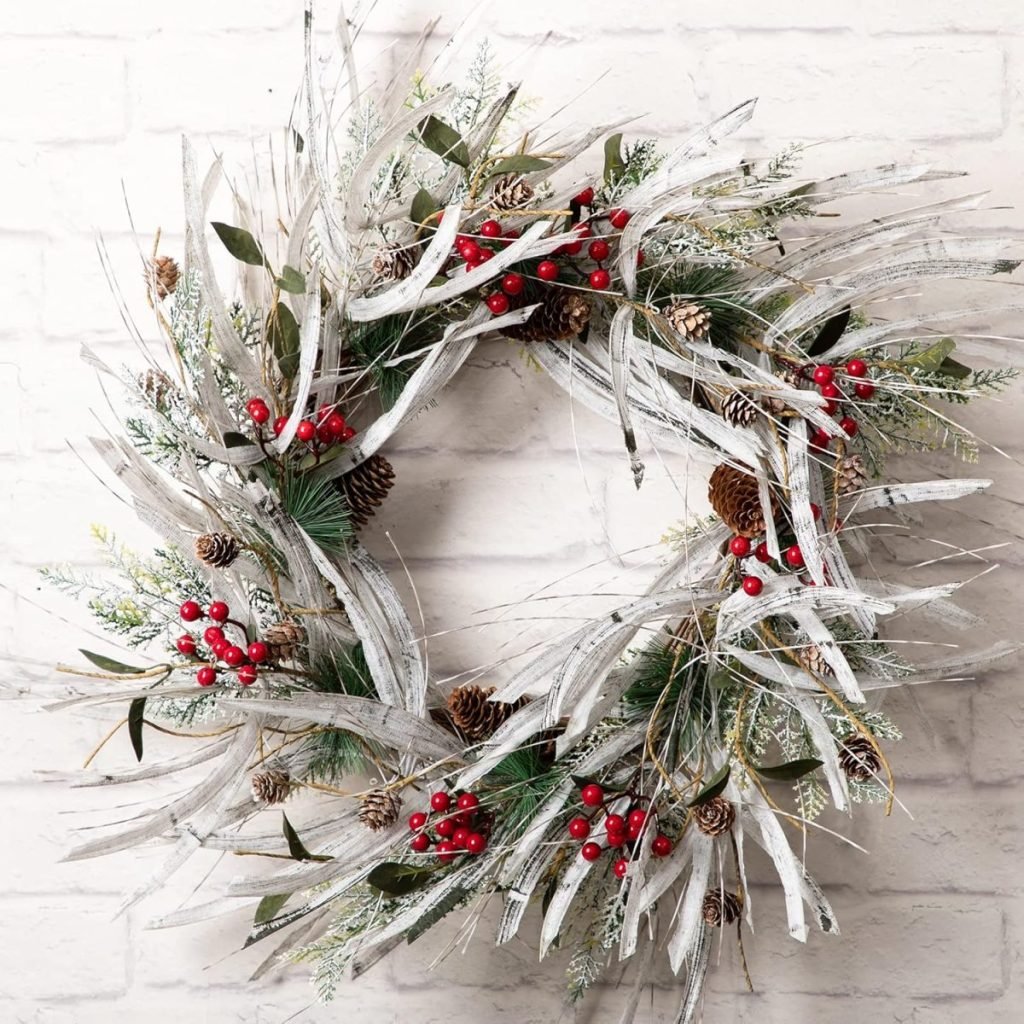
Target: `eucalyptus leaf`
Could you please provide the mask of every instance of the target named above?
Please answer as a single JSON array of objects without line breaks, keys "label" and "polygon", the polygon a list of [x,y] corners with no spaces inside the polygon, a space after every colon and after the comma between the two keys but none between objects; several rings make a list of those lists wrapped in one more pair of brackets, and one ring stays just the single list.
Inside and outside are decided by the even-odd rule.
[{"label": "eucalyptus leaf", "polygon": [[622,142],[623,134],[619,132],[609,136],[604,145],[604,182],[608,185],[613,185],[625,170],[625,162],[622,155]]},{"label": "eucalyptus leaf", "polygon": [[101,670],[116,674],[140,674],[146,672],[147,668],[127,665],[106,656],[83,649],[79,649],[80,653]]},{"label": "eucalyptus leaf", "polygon": [[268,315],[266,326],[268,336],[282,375],[287,379],[292,379],[298,370],[300,354],[300,331],[294,316],[290,309],[282,303],[277,303]]},{"label": "eucalyptus leaf", "polygon": [[848,306],[827,320],[808,349],[808,355],[817,356],[826,352],[837,343],[849,324],[852,309]]},{"label": "eucalyptus leaf", "polygon": [[959,379],[964,379],[970,376],[973,371],[971,367],[965,365],[954,359],[947,357],[940,365],[938,371],[942,375]]},{"label": "eucalyptus leaf", "polygon": [[403,896],[427,884],[433,875],[435,869],[393,862],[385,862],[375,867],[369,874],[366,880],[369,885],[389,896]]},{"label": "eucalyptus leaf", "polygon": [[238,260],[249,265],[260,266],[266,265],[266,260],[260,245],[249,231],[220,222],[212,222],[212,226],[220,239],[231,255]]},{"label": "eucalyptus leaf", "polygon": [[266,895],[258,905],[254,916],[253,925],[261,925],[273,919],[289,898],[290,893]]},{"label": "eucalyptus leaf", "polygon": [[770,780],[785,781],[793,781],[811,773],[822,766],[823,762],[814,758],[802,758],[778,765],[760,767],[754,766],[754,770],[762,777]]},{"label": "eucalyptus leaf", "polygon": [[410,218],[415,224],[426,226],[439,207],[427,189],[421,187],[414,197],[411,205]]},{"label": "eucalyptus leaf", "polygon": [[254,445],[252,439],[243,434],[233,431],[228,431],[223,434],[224,446],[227,448],[231,448],[249,446]]},{"label": "eucalyptus leaf", "polygon": [[284,291],[294,294],[304,294],[306,286],[305,276],[298,270],[286,264],[282,271],[281,276],[276,279],[277,286]]},{"label": "eucalyptus leaf", "polygon": [[545,170],[551,166],[553,162],[525,154],[517,154],[494,163],[487,172],[487,177],[491,178],[509,174],[525,174]]},{"label": "eucalyptus leaf", "polygon": [[706,803],[722,792],[728,783],[731,771],[731,764],[727,760],[707,784],[687,806],[694,807]]},{"label": "eucalyptus leaf", "polygon": [[459,887],[455,887],[438,903],[412,925],[406,933],[406,941],[410,944],[432,927],[463,902],[471,895],[470,890]]},{"label": "eucalyptus leaf", "polygon": [[301,841],[297,833],[287,818],[286,814],[282,813],[282,823],[283,833],[286,839],[291,857],[296,860],[305,861],[313,859],[313,857],[305,847]]},{"label": "eucalyptus leaf", "polygon": [[468,146],[456,130],[432,114],[419,124],[420,139],[426,147],[443,158],[464,168],[469,166],[470,160]]},{"label": "eucalyptus leaf", "polygon": [[146,701],[146,697],[140,697],[131,701],[129,708],[127,725],[129,736],[137,761],[141,762],[143,755],[143,738],[144,716]]},{"label": "eucalyptus leaf", "polygon": [[929,347],[902,360],[903,365],[914,367],[929,372],[938,372],[944,361],[950,357],[956,346],[954,339],[946,337],[939,340]]}]

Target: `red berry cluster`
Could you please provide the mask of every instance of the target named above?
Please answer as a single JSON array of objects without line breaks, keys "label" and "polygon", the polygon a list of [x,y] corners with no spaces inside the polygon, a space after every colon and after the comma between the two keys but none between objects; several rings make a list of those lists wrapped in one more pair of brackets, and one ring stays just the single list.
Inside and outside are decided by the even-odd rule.
[{"label": "red berry cluster", "polygon": [[[601,845],[591,839],[593,818],[606,809],[608,803],[624,796],[631,797],[631,805],[624,814],[607,813],[602,821],[607,847],[618,850],[628,847],[634,852],[636,844],[650,828],[650,822],[657,819],[657,811],[652,806],[644,807],[631,794],[617,793],[609,797],[601,786],[595,783],[588,783],[580,789],[580,798],[584,806],[592,809],[589,814],[580,815],[571,819],[568,825],[568,832],[572,838],[584,842],[579,853],[584,860],[592,862],[598,860],[602,853]],[[672,853],[673,843],[665,834],[657,832],[651,840],[650,848],[653,855],[660,858]],[[628,869],[629,857],[621,856],[614,861],[613,870],[618,878],[624,877]]]},{"label": "red berry cluster", "polygon": [[[803,367],[803,376],[809,376],[818,387],[820,394],[827,400],[823,410],[832,417],[840,410],[840,403],[850,399],[837,382],[837,368],[828,364]],[[853,394],[862,401],[871,399],[877,388],[870,380],[865,380],[869,369],[867,364],[863,359],[855,358],[848,361],[845,366],[845,375],[853,381]],[[831,439],[828,433],[822,428],[818,428],[813,432],[810,441],[813,447],[820,450],[828,449]],[[851,416],[843,415],[839,420],[839,426],[850,437],[855,436],[859,428],[857,421]]]},{"label": "red berry cluster", "polygon": [[473,793],[468,791],[460,793],[454,802],[448,792],[439,789],[430,796],[430,812],[414,812],[409,819],[409,826],[414,835],[410,845],[413,852],[426,853],[433,845],[435,854],[441,863],[449,863],[459,854],[479,855],[487,848],[487,837],[475,828],[479,812],[479,798]]},{"label": "red berry cluster", "polygon": [[[219,662],[236,671],[238,682],[243,686],[251,686],[258,677],[257,665],[266,662],[270,656],[268,645],[258,640],[247,644],[246,630],[242,624],[230,618],[230,607],[223,601],[212,602],[206,612],[195,600],[187,600],[180,606],[179,613],[182,621],[192,623],[208,617],[214,623],[203,631],[202,640],[209,649],[212,662]],[[198,645],[195,636],[185,633],[176,640],[176,648],[182,654],[191,658],[198,658]],[[204,687],[213,685],[217,678],[217,667],[211,663],[199,668],[196,675],[197,682]],[[241,632],[244,647],[232,643],[226,636],[224,626],[233,626]]]},{"label": "red berry cluster", "polygon": [[[295,439],[311,451],[319,453],[337,443],[345,443],[357,433],[345,420],[335,406],[324,405],[317,410],[314,419],[301,419],[295,428]],[[263,399],[256,396],[248,402],[246,408],[251,419],[260,427],[270,420],[270,411]],[[275,437],[280,436],[290,417],[280,416],[273,421],[272,429]]]},{"label": "red berry cluster", "polygon": [[[755,545],[749,538],[736,535],[729,542],[729,551],[738,561],[752,555],[762,564],[772,563],[772,557],[765,542],[761,541]],[[787,568],[799,571],[805,567],[804,555],[799,545],[795,543],[782,550],[782,558]],[[764,582],[760,577],[753,575],[745,575],[742,580],[742,588],[747,595],[756,597],[763,591]],[[810,508],[815,521],[821,518],[821,509],[817,504],[811,503]]]}]

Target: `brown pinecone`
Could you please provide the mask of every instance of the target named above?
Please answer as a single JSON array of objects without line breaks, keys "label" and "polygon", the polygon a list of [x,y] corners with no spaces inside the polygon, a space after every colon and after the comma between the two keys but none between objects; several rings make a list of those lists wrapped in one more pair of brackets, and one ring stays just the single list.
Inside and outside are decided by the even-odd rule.
[{"label": "brown pinecone", "polygon": [[868,473],[861,455],[854,453],[844,457],[837,468],[836,477],[836,483],[839,493],[844,495],[854,493],[864,488],[868,481]]},{"label": "brown pinecone", "polygon": [[378,789],[370,792],[362,797],[358,814],[360,822],[372,831],[379,831],[389,827],[397,820],[401,807],[401,799],[397,794],[385,789]]},{"label": "brown pinecone", "polygon": [[212,567],[221,569],[229,567],[237,557],[240,548],[238,540],[229,534],[216,532],[198,536],[195,541],[194,549],[197,559]]},{"label": "brown pinecone", "polygon": [[395,244],[390,244],[376,251],[371,264],[371,268],[375,278],[381,281],[397,281],[406,278],[411,272],[415,264],[415,254],[410,248]]},{"label": "brown pinecone", "polygon": [[288,797],[291,789],[291,782],[289,773],[282,769],[270,769],[254,774],[251,779],[251,794],[254,802],[272,805],[281,803]]},{"label": "brown pinecone", "polygon": [[[548,287],[545,291],[540,305],[524,323],[503,328],[500,333],[504,336],[519,341],[528,342],[565,340],[578,336],[588,324],[591,316],[591,301],[585,294],[564,287]],[[529,305],[533,300],[520,297],[517,306]]]},{"label": "brown pinecone", "polygon": [[722,462],[712,473],[709,479],[709,500],[714,510],[726,525],[737,535],[749,538],[757,537],[764,532],[766,524],[760,502],[758,482],[752,474]]},{"label": "brown pinecone", "polygon": [[662,314],[676,331],[687,341],[699,341],[704,339],[709,335],[711,327],[712,313],[710,309],[698,303],[688,299],[677,299],[670,303],[662,309]]},{"label": "brown pinecone", "polygon": [[755,403],[745,394],[739,391],[733,391],[723,403],[721,414],[724,419],[733,426],[740,427],[749,427],[757,417],[758,409]]},{"label": "brown pinecone", "polygon": [[394,483],[395,475],[392,465],[383,455],[376,453],[342,477],[343,491],[350,509],[352,522],[357,529],[363,527],[375,513],[376,508],[380,506]]},{"label": "brown pinecone", "polygon": [[146,269],[145,278],[147,284],[156,296],[158,300],[162,300],[175,292],[180,276],[178,265],[173,258],[165,256],[159,256],[150,261]]},{"label": "brown pinecone", "polygon": [[534,188],[521,176],[514,173],[508,173],[496,179],[492,188],[490,205],[498,210],[505,211],[518,209],[529,203],[534,195]]},{"label": "brown pinecone", "polygon": [[716,927],[730,925],[740,917],[743,902],[737,894],[719,889],[709,889],[706,893],[702,906],[702,915],[705,922],[712,927]]},{"label": "brown pinecone", "polygon": [[730,801],[720,796],[716,796],[698,805],[693,809],[694,819],[698,828],[703,834],[714,837],[726,834],[732,827],[735,821],[735,808]]},{"label": "brown pinecone", "polygon": [[299,623],[291,620],[285,620],[266,627],[261,639],[269,649],[271,661],[278,662],[294,659],[298,648],[305,642],[306,636],[305,631]]},{"label": "brown pinecone", "polygon": [[454,688],[448,696],[447,705],[452,721],[470,740],[481,741],[490,737],[510,716],[528,703],[529,699],[524,697],[512,703],[488,701],[488,697],[495,692],[495,688],[484,688],[473,684]]},{"label": "brown pinecone", "polygon": [[[779,416],[790,409],[784,400],[770,395],[763,397],[762,403],[765,409],[774,416]],[[788,369],[775,374],[781,383],[790,388],[799,388],[800,380],[799,375]]]},{"label": "brown pinecone", "polygon": [[809,644],[794,651],[798,664],[811,673],[818,676],[829,676],[833,674],[833,669],[827,661],[820,647],[815,644]]},{"label": "brown pinecone", "polygon": [[881,761],[871,741],[865,735],[858,734],[843,740],[838,753],[838,759],[840,766],[849,779],[858,782],[866,782],[875,776],[881,767]]}]

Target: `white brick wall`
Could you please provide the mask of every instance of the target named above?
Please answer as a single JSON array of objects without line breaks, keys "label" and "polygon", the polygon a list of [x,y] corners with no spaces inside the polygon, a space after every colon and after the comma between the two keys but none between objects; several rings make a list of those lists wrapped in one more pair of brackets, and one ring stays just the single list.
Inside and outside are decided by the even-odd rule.
[{"label": "white brick wall", "polygon": [[[103,521],[144,545],[148,538],[70,449],[107,414],[103,393],[76,360],[79,342],[95,344],[113,363],[134,359],[96,258],[95,233],[101,231],[126,292],[135,290],[139,251],[162,225],[171,251],[180,235],[179,130],[242,164],[249,135],[277,131],[287,116],[301,68],[301,4],[261,0],[182,0],[175,4],[39,0],[13,6],[0,29],[0,178],[4,186],[0,215],[0,384],[6,408],[0,440],[0,647],[5,657],[0,697],[33,694],[3,703],[0,781],[6,828],[0,851],[0,1021],[67,1024],[121,1021],[279,1024],[287,1018],[326,1024],[355,1006],[370,1024],[400,1020],[524,1022],[559,1020],[560,965],[537,966],[531,936],[503,954],[481,944],[429,971],[440,940],[427,936],[359,983],[337,1008],[302,1011],[312,997],[301,971],[259,988],[245,985],[259,950],[225,958],[245,919],[166,934],[142,931],[143,912],[111,921],[118,893],[142,879],[158,853],[59,866],[66,831],[93,801],[111,816],[134,814],[124,794],[81,797],[36,782],[40,769],[73,769],[104,733],[104,719],[51,716],[39,709],[51,662],[98,643],[79,609],[38,588],[36,569],[54,559],[94,565],[88,522]],[[517,77],[552,110],[600,79],[566,114],[578,122],[642,113],[649,128],[667,137],[751,94],[763,101],[746,135],[753,148],[770,149],[790,139],[846,140],[811,152],[812,165],[830,169],[888,159],[921,159],[974,172],[968,188],[993,192],[981,224],[1020,232],[1020,214],[1006,208],[1022,193],[1024,7],[1005,0],[975,5],[949,0],[696,2],[492,3],[478,18]],[[1024,1013],[1024,885],[1020,882],[1024,711],[1017,671],[1004,669],[978,685],[962,682],[894,696],[890,705],[909,733],[893,757],[910,817],[866,809],[852,831],[871,856],[812,838],[808,858],[834,897],[845,934],[801,950],[783,936],[780,898],[763,863],[753,864],[760,928],[746,943],[757,993],[743,994],[732,943],[726,943],[709,989],[705,1020],[763,1024],[1014,1022]],[[504,608],[565,576],[552,593],[630,593],[649,573],[650,546],[683,506],[655,454],[641,496],[632,493],[616,430],[577,409],[511,348],[485,345],[441,405],[402,432],[394,457],[400,482],[382,519],[407,560],[426,611],[432,665],[442,675],[503,658],[615,597],[551,600]],[[995,494],[929,517],[918,532],[976,544],[1020,540],[1019,387],[1004,403],[968,414],[1014,461],[987,456],[982,471],[997,480]],[[365,38],[370,55],[410,35],[439,8],[452,31],[479,5],[469,0],[378,2]],[[1010,546],[1003,575],[968,593],[967,603],[987,616],[985,635],[1020,633],[1020,555]],[[677,993],[663,970],[639,1019],[669,1020]],[[615,991],[587,1020],[617,1020]],[[182,873],[181,894],[213,864],[207,860]],[[122,178],[140,236],[136,244],[123,208]],[[379,529],[369,542],[384,559],[391,551]],[[1005,318],[989,326],[1005,335],[1015,326]],[[984,284],[968,296],[982,301],[994,293]],[[73,624],[38,610],[40,601]],[[333,12],[324,0],[323,36]]]}]

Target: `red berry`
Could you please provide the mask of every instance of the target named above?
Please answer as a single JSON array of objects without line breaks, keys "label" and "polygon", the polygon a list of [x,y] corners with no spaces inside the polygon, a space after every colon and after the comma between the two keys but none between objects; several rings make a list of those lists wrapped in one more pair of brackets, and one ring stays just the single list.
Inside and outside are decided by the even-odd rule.
[{"label": "red berry", "polygon": [[479,228],[479,234],[488,238],[496,238],[501,236],[502,232],[501,226],[497,220],[489,219],[483,222]]},{"label": "red berry", "polygon": [[621,230],[625,227],[631,218],[631,214],[627,211],[623,209],[614,209],[609,211],[608,218],[612,225],[616,229]]},{"label": "red berry", "polygon": [[651,846],[651,851],[654,856],[659,857],[664,857],[669,855],[672,851],[673,845],[670,839],[663,834],[658,833],[652,841]]},{"label": "red berry", "polygon": [[646,260],[646,255],[643,249],[638,249],[636,261],[637,267],[642,267]]},{"label": "red berry", "polygon": [[756,547],[754,551],[754,556],[759,562],[766,563],[771,562],[771,556],[767,544],[764,542],[760,542]]},{"label": "red berry", "polygon": [[317,438],[323,445],[328,446],[334,442],[335,436],[325,421],[317,429],[316,434]]},{"label": "red berry", "polygon": [[506,231],[502,237],[513,241],[519,238],[521,234],[519,230],[515,229],[511,229]]},{"label": "red berry", "polygon": [[266,661],[269,655],[269,648],[264,642],[257,641],[248,645],[247,651],[248,659],[253,663],[258,664]]},{"label": "red berry", "polygon": [[283,416],[275,419],[273,426],[273,431],[275,436],[279,436],[283,431],[288,421],[288,417]]},{"label": "red berry", "polygon": [[239,683],[243,686],[250,686],[258,679],[258,670],[255,665],[243,665],[238,669],[237,676]]},{"label": "red berry", "polygon": [[814,502],[810,503],[810,508],[814,521],[818,521],[821,516],[821,508]]},{"label": "red berry", "polygon": [[472,810],[456,814],[451,818],[455,823],[456,827],[471,827]]},{"label": "red berry", "polygon": [[613,871],[616,877],[621,879],[625,877],[628,871],[629,865],[628,859],[624,858],[619,858],[614,862]]},{"label": "red berry", "polygon": [[546,281],[552,281],[558,278],[559,272],[558,264],[551,260],[544,260],[538,264],[536,273],[539,278]]},{"label": "red berry", "polygon": [[582,206],[589,206],[592,204],[595,194],[594,189],[588,186],[575,197],[575,202]]},{"label": "red berry", "polygon": [[204,632],[203,636],[205,641],[208,645],[212,645],[224,639],[224,632],[219,626],[209,626]]},{"label": "red berry", "polygon": [[826,450],[830,447],[831,437],[823,428],[816,428],[810,439],[811,446],[817,449]]},{"label": "red berry", "polygon": [[610,245],[605,239],[599,238],[591,242],[588,248],[588,254],[594,261],[601,261],[607,258],[610,252]]},{"label": "red berry", "polygon": [[411,830],[417,831],[423,828],[427,821],[427,814],[423,812],[415,812],[410,815],[408,823]]},{"label": "red berry", "polygon": [[487,841],[485,837],[479,833],[471,833],[466,840],[466,849],[472,855],[476,855],[481,853],[486,849]]},{"label": "red berry", "polygon": [[196,643],[194,639],[191,635],[185,634],[177,639],[176,644],[177,650],[183,655],[190,656],[196,654]]},{"label": "red berry", "polygon": [[472,810],[479,806],[479,799],[473,792],[463,792],[457,799],[457,806],[460,810],[467,811]]},{"label": "red berry", "polygon": [[466,849],[467,841],[471,833],[468,827],[463,826],[456,828],[452,836],[452,842],[455,847],[461,849]]},{"label": "red berry", "polygon": [[446,840],[441,840],[436,847],[436,851],[439,861],[443,863],[449,863],[454,859],[455,853],[455,847],[453,843]]},{"label": "red berry", "polygon": [[455,236],[454,243],[455,250],[458,250],[469,241],[471,240],[469,236],[461,233]]},{"label": "red berry", "polygon": [[640,835],[643,830],[643,826],[631,826],[628,827],[627,834],[628,841],[635,841]]},{"label": "red berry", "polygon": [[501,315],[507,312],[510,305],[508,297],[502,292],[495,292],[488,296],[486,303],[492,314],[496,315]]},{"label": "red berry", "polygon": [[842,393],[837,385],[830,382],[821,386],[819,390],[822,397],[831,400],[842,398]]},{"label": "red berry", "polygon": [[576,240],[566,243],[561,247],[561,251],[568,255],[577,255],[582,251],[583,243],[582,239],[576,239]]},{"label": "red berry", "polygon": [[230,610],[227,604],[221,601],[216,601],[210,604],[208,612],[209,617],[216,622],[223,622],[227,620],[230,614]]},{"label": "red berry", "polygon": [[629,829],[634,829],[642,830],[647,820],[647,811],[641,808],[635,808],[628,814],[627,822]]},{"label": "red berry", "polygon": [[606,837],[609,847],[616,848],[622,847],[628,841],[627,832],[624,830],[620,831],[608,831]]},{"label": "red berry", "polygon": [[805,559],[799,545],[792,545],[785,550],[784,554],[784,559],[788,565],[794,568],[802,568],[805,564]]},{"label": "red berry", "polygon": [[596,861],[601,855],[601,848],[596,842],[587,842],[582,847],[580,852],[583,859],[589,862]]},{"label": "red berry", "polygon": [[822,409],[826,415],[833,416],[838,409],[838,402],[830,399],[826,401]]},{"label": "red berry", "polygon": [[229,645],[222,655],[222,660],[231,667],[236,667],[242,664],[245,659],[245,653],[240,647],[233,645]]},{"label": "red berry", "polygon": [[435,828],[438,835],[444,838],[452,838],[458,826],[452,818],[444,818],[436,823]]},{"label": "red berry", "polygon": [[523,277],[516,273],[509,273],[502,279],[501,284],[502,290],[507,294],[513,296],[519,295],[523,291],[525,283]]},{"label": "red berry", "polygon": [[587,806],[595,807],[601,805],[604,800],[604,792],[601,786],[596,784],[591,783],[584,786],[581,791],[581,800]]},{"label": "red berry", "polygon": [[575,839],[580,840],[586,839],[589,836],[591,829],[589,821],[583,817],[575,817],[569,822],[568,829],[570,836]]},{"label": "red berry", "polygon": [[749,596],[754,597],[758,596],[762,592],[764,584],[762,579],[756,576],[748,575],[743,578],[742,583],[742,590]]},{"label": "red berry", "polygon": [[734,536],[729,543],[729,547],[731,554],[738,558],[747,557],[751,551],[751,543],[748,538],[741,536]]},{"label": "red berry", "polygon": [[850,437],[855,436],[859,428],[855,419],[847,416],[842,418],[839,422],[840,428]]},{"label": "red berry", "polygon": [[606,832],[610,833],[623,832],[626,828],[626,821],[621,815],[615,814],[609,814],[606,818],[604,823]]},{"label": "red berry", "polygon": [[475,260],[473,261],[476,266],[482,264],[493,258],[495,254],[493,249],[481,247]]},{"label": "red berry", "polygon": [[340,441],[346,442],[356,435],[355,429],[348,425],[346,425],[340,436]]},{"label": "red berry", "polygon": [[213,685],[216,680],[216,670],[210,666],[204,666],[197,671],[196,678],[200,686],[207,687]]},{"label": "red berry", "polygon": [[223,658],[223,654],[231,645],[227,639],[221,639],[210,645],[213,655],[219,660]]},{"label": "red berry", "polygon": [[868,369],[866,362],[862,359],[854,358],[849,361],[846,365],[846,371],[849,376],[860,378],[866,376]]},{"label": "red berry", "polygon": [[431,844],[429,836],[422,832],[414,836],[410,844],[411,848],[414,852],[422,853],[429,849]]},{"label": "red berry", "polygon": [[315,420],[316,424],[319,425],[323,424],[334,411],[333,406],[326,404],[319,407],[316,413]]},{"label": "red berry", "polygon": [[347,426],[346,422],[341,414],[334,412],[325,420],[324,426],[337,438],[341,436]]},{"label": "red berry", "polygon": [[854,390],[857,397],[866,400],[872,398],[876,390],[875,384],[862,381],[855,384]]},{"label": "red berry", "polygon": [[472,263],[477,261],[481,250],[478,244],[473,239],[467,239],[459,248],[459,253],[466,262]]},{"label": "red berry", "polygon": [[611,277],[608,271],[602,268],[600,268],[591,272],[589,276],[589,282],[591,287],[596,290],[604,290],[608,288],[611,282]]},{"label": "red berry", "polygon": [[251,419],[258,424],[262,424],[268,421],[270,417],[270,411],[263,399],[259,398],[253,398],[247,404],[246,409]]},{"label": "red berry", "polygon": [[192,600],[188,600],[181,605],[179,611],[180,618],[184,621],[189,622],[198,620],[203,614],[202,609],[198,603]]},{"label": "red berry", "polygon": [[431,795],[430,802],[431,807],[434,811],[443,812],[447,811],[450,807],[451,801],[449,794],[443,791],[437,791]]},{"label": "red berry", "polygon": [[819,385],[826,385],[831,383],[835,377],[835,372],[832,366],[826,364],[815,367],[813,371],[812,377],[815,383]]},{"label": "red berry", "polygon": [[304,419],[299,422],[296,429],[295,436],[301,441],[307,443],[313,439],[316,433],[316,428],[312,422]]}]

